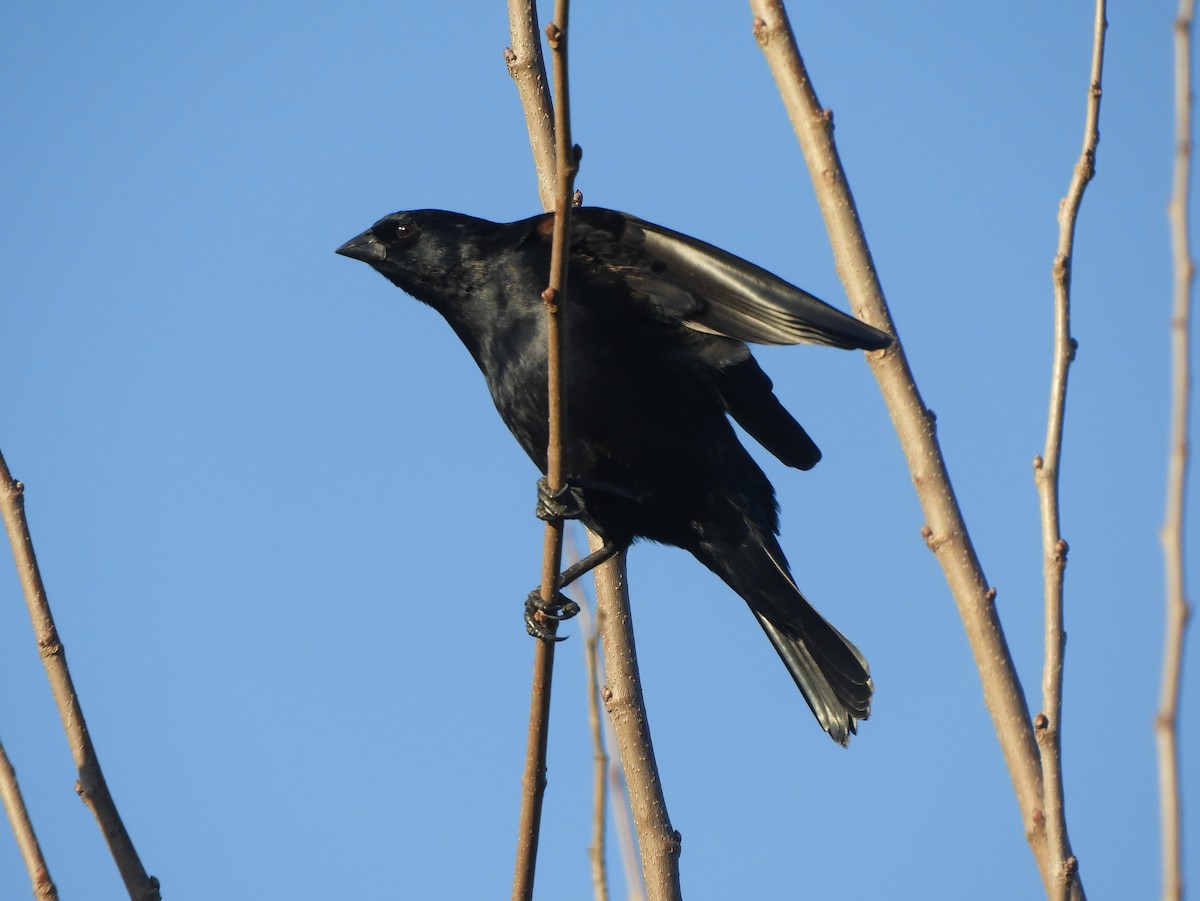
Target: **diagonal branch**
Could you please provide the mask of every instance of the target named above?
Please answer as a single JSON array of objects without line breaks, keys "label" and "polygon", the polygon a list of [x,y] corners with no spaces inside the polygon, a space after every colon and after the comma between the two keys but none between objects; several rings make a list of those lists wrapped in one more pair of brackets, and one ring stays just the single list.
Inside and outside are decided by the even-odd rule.
[{"label": "diagonal branch", "polygon": [[[569,590],[581,610],[582,629],[586,636],[585,652],[588,692],[589,722],[592,731],[595,767],[593,789],[594,817],[593,845],[588,848],[592,860],[594,895],[598,901],[608,897],[605,831],[609,798],[615,799],[612,821],[615,828],[626,884],[626,901],[644,901],[645,896],[633,834],[629,796],[624,784],[620,755],[613,757],[606,750],[617,743],[611,717],[599,718],[600,697],[612,701],[612,691],[606,686],[601,689],[598,677],[597,664],[601,633],[601,610],[593,623],[588,615],[588,605],[580,582],[573,582]],[[620,585],[604,586],[606,590],[624,591],[624,575],[622,571]],[[590,536],[592,547],[598,549],[604,546],[598,536]],[[572,548],[576,561],[582,557],[577,547]],[[615,609],[610,602],[606,609]]]},{"label": "diagonal branch", "polygon": [[0,454],[0,514],[4,519],[37,642],[78,773],[77,792],[96,818],[132,901],[160,901],[158,880],[146,874],[106,784],[67,665],[65,651],[57,632],[37,563],[24,510],[23,485],[13,479],[2,454]]},{"label": "diagonal branch", "polygon": [[1162,530],[1166,591],[1166,619],[1161,694],[1154,728],[1158,755],[1162,856],[1162,901],[1178,901],[1183,897],[1180,783],[1177,732],[1185,630],[1191,613],[1185,589],[1183,544],[1191,386],[1189,343],[1192,289],[1196,267],[1190,251],[1188,203],[1191,171],[1192,47],[1194,0],[1181,0],[1174,26],[1175,60],[1175,157],[1172,195],[1168,206],[1174,265],[1173,306],[1171,324],[1172,365],[1171,386],[1171,411],[1165,517]]},{"label": "diagonal branch", "polygon": [[[995,590],[988,585],[956,499],[936,435],[936,419],[920,396],[901,345],[897,341],[890,348],[867,354],[904,452],[925,518],[922,533],[943,570],[959,612],[980,677],[984,695],[1015,790],[1026,833],[1045,884],[1052,885],[1054,868],[1047,854],[1042,805],[1043,785],[1031,720],[1021,685],[995,607]],[[837,269],[853,309],[867,322],[896,334],[832,134],[832,114],[822,108],[801,58],[781,0],[750,0],[756,37],[776,81],[805,158],[830,238]],[[1082,886],[1076,880],[1071,898],[1083,899]]]},{"label": "diagonal branch", "polygon": [[535,0],[508,0],[511,46],[505,50],[505,59],[509,72],[515,83],[521,100],[534,159],[540,201],[545,211],[554,209],[557,165],[554,136],[554,111],[540,44],[540,34]]},{"label": "diagonal branch", "polygon": [[[682,897],[678,862],[682,839],[670,822],[652,743],[648,717],[641,686],[627,586],[625,559],[623,554],[596,570],[597,618],[604,649],[605,684],[601,694],[617,739],[641,856],[642,871],[647,897],[653,901],[677,901]],[[603,544],[599,538],[589,534],[589,544],[594,551]]]},{"label": "diagonal branch", "polygon": [[0,797],[30,879],[36,901],[58,901],[57,889],[50,875],[21,793],[15,771],[1,742],[0,745]]}]

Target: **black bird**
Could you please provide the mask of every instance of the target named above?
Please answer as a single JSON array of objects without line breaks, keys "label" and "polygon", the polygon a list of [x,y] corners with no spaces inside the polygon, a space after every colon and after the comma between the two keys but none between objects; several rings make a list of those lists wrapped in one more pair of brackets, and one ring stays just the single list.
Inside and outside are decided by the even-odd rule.
[{"label": "black bird", "polygon": [[[728,415],[784,464],[807,471],[820,460],[820,451],[800,424],[785,410],[745,342],[776,344],[812,343],[874,351],[888,346],[891,338],[752,264],[711,245],[622,213],[586,206],[572,213],[565,341],[568,479],[583,521],[617,551],[642,538],[686,549],[745,599],[824,729],[843,746],[869,712],[873,686],[865,658],[801,595],[777,540],[778,508],[773,487],[738,439]],[[481,369],[501,418],[536,465],[545,473],[548,434],[545,311],[540,295],[548,279],[553,214],[500,224],[442,210],[392,213],[338,249],[338,253],[367,263],[403,290],[432,307],[447,320]]]}]

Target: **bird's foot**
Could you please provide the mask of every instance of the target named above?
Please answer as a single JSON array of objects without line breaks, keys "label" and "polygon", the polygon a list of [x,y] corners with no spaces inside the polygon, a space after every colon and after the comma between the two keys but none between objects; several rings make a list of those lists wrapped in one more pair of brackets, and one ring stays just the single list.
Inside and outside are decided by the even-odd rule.
[{"label": "bird's foot", "polygon": [[561,593],[556,591],[552,600],[547,601],[542,598],[540,590],[534,590],[528,595],[525,606],[524,619],[528,633],[533,637],[546,641],[563,641],[568,636],[559,636],[546,626],[545,619],[556,623],[573,617],[580,612],[580,606]]},{"label": "bird's foot", "polygon": [[540,519],[549,522],[559,522],[564,520],[581,518],[584,511],[582,498],[577,488],[568,483],[555,490],[551,490],[547,480],[544,476],[537,481],[537,503],[534,514]]},{"label": "bird's foot", "polygon": [[546,478],[542,477],[537,481],[538,499],[535,513],[539,519],[552,522],[570,519],[583,519],[587,513],[583,492],[595,492],[642,503],[646,503],[646,498],[625,487],[613,483],[581,477],[569,477],[557,491],[552,491]]}]

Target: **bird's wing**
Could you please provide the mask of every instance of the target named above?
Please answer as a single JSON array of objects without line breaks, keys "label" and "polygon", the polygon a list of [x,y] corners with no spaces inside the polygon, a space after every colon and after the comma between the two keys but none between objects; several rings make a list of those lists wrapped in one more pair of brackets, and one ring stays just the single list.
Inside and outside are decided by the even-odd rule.
[{"label": "bird's wing", "polygon": [[841,348],[880,349],[891,343],[890,336],[836,309],[757,266],[709,244],[625,214],[594,207],[577,209],[572,216],[572,251],[624,281],[634,298],[645,302],[663,317],[673,319],[695,330],[760,344],[814,343]]},{"label": "bird's wing", "polygon": [[728,412],[759,444],[786,465],[803,470],[812,469],[821,460],[821,452],[806,431],[781,403],[773,392],[772,382],[753,357],[748,355],[745,359],[722,369],[715,382],[716,388]]}]

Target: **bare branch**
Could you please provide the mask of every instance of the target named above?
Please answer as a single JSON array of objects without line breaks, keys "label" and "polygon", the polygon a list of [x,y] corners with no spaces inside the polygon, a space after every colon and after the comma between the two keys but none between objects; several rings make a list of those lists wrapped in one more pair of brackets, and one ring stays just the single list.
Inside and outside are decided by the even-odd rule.
[{"label": "bare branch", "polygon": [[[609,797],[621,799],[621,803],[612,805],[613,816],[623,873],[625,877],[627,889],[626,901],[644,901],[646,895],[641,873],[627,785],[618,753],[616,757],[611,757],[608,769]],[[611,720],[606,716],[603,722],[606,748],[611,748],[618,745]]]},{"label": "bare branch", "polygon": [[96,818],[132,901],[160,901],[158,880],[147,875],[121,819],[104,778],[68,668],[64,648],[58,636],[36,559],[24,511],[23,485],[13,479],[2,454],[0,454],[0,511],[5,523],[36,639],[79,776],[75,789]]},{"label": "bare branch", "polygon": [[[532,895],[540,829],[542,803],[546,784],[546,758],[554,653],[552,641],[537,641],[532,679],[530,721],[522,783],[522,800],[519,817],[513,893],[513,901],[530,901]],[[547,621],[546,629],[552,633],[555,627],[552,621]]]},{"label": "bare branch", "polygon": [[1175,157],[1172,194],[1168,207],[1173,256],[1174,282],[1171,327],[1172,363],[1171,388],[1171,412],[1165,518],[1161,534],[1164,554],[1166,593],[1166,618],[1161,693],[1154,729],[1158,754],[1162,855],[1163,901],[1178,901],[1183,897],[1180,786],[1177,732],[1185,631],[1191,612],[1185,590],[1183,543],[1191,388],[1189,334],[1195,265],[1190,249],[1188,204],[1191,166],[1192,52],[1193,0],[1181,0],[1174,26],[1175,62]]},{"label": "bare branch", "polygon": [[[553,206],[555,180],[553,112],[540,45],[540,37],[535,0],[509,0],[508,6],[512,47],[505,50],[505,57],[524,109],[537,173],[540,198],[545,209]],[[522,784],[522,802],[519,820],[513,894],[513,899],[529,899],[532,895],[542,804],[546,782],[545,769],[554,650],[551,642],[537,642],[532,679],[530,721]],[[548,620],[544,626],[552,633],[556,626]]]},{"label": "bare branch", "polygon": [[[678,836],[670,826],[653,757],[637,671],[631,631],[604,627],[602,638],[605,654],[605,668],[609,681],[618,681],[629,692],[628,703],[642,711],[641,718],[625,717],[613,724],[622,760],[626,762],[627,787],[630,797],[658,797],[655,809],[635,822],[643,852],[643,871],[652,866],[649,858],[653,856],[654,879],[645,876],[651,898],[673,898],[679,895],[678,866]],[[536,78],[518,81],[518,88],[524,109],[540,185],[555,184],[549,163],[555,158],[546,148],[570,145],[556,140],[551,118],[545,111],[548,100],[543,73],[540,85]],[[598,622],[605,623],[619,611],[624,610],[627,623],[629,604],[624,571],[624,553],[595,569]],[[536,33],[536,19],[531,3],[510,0],[509,9],[515,52],[510,58],[510,68],[530,53],[540,53],[540,45],[527,37]],[[541,190],[543,206],[549,209],[551,192]],[[589,541],[594,549],[599,547],[598,538],[589,532]],[[536,72],[545,68],[527,58],[526,62]],[[640,761],[636,770],[630,771],[628,760]],[[632,841],[624,841],[622,848],[632,847]],[[618,817],[618,832],[623,822]]]},{"label": "bare branch", "polygon": [[[922,533],[941,566],[955,600],[979,672],[984,695],[1016,793],[1026,833],[1045,884],[1051,886],[1055,869],[1047,856],[1042,808],[1043,785],[1030,715],[994,604],[995,590],[988,585],[960,512],[936,436],[935,418],[922,401],[899,341],[889,348],[867,354],[903,449],[925,518]],[[754,17],[754,34],[773,73],[803,153],[830,238],[837,270],[854,311],[867,322],[896,334],[832,135],[832,115],[821,107],[800,55],[781,0],[749,0]],[[1084,897],[1078,881],[1072,898]]]},{"label": "bare branch", "polygon": [[506,64],[518,90],[525,116],[538,182],[539,197],[544,210],[552,210],[555,202],[556,166],[554,132],[554,112],[540,44],[541,36],[539,28],[535,0],[508,0],[511,47],[505,50]]},{"label": "bare branch", "polygon": [[1055,868],[1053,884],[1047,888],[1050,898],[1066,899],[1079,865],[1071,852],[1065,818],[1061,755],[1062,688],[1066,635],[1063,624],[1063,586],[1068,547],[1060,532],[1059,476],[1069,367],[1075,356],[1076,344],[1070,333],[1071,276],[1075,229],[1083,194],[1095,171],[1106,23],[1105,0],[1097,0],[1083,145],[1066,194],[1058,209],[1059,238],[1052,270],[1054,293],[1054,343],[1047,431],[1043,453],[1034,460],[1034,477],[1039,498],[1043,553],[1045,655],[1042,682],[1042,710],[1034,721],[1041,762],[1048,862]]},{"label": "bare branch", "polygon": [[[564,487],[564,453],[567,409],[563,392],[565,360],[562,353],[567,305],[568,239],[578,153],[570,139],[567,39],[569,0],[557,0],[555,20],[545,29],[553,55],[554,78],[557,97],[555,122],[557,167],[556,199],[549,284],[542,296],[547,316],[548,403],[549,431],[546,480],[552,494]],[[541,618],[548,637],[537,642],[529,728],[513,892],[513,899],[532,899],[545,777],[551,686],[553,668],[555,619]],[[548,610],[557,598],[562,556],[563,523],[561,519],[546,522],[542,562],[541,599]]]},{"label": "bare branch", "polygon": [[[619,755],[613,756],[606,750],[617,744],[611,721],[607,716],[600,718],[598,707],[601,693],[598,676],[599,641],[600,637],[599,616],[593,623],[588,614],[588,606],[581,583],[576,581],[568,589],[580,608],[581,629],[586,634],[585,655],[589,704],[589,722],[592,732],[595,764],[593,845],[588,849],[592,862],[594,893],[597,898],[608,898],[608,882],[604,826],[610,802],[627,889],[626,901],[642,901],[645,896],[630,816],[630,809]],[[577,560],[583,557],[573,540],[573,556]],[[592,547],[601,548],[602,542],[595,538]]]},{"label": "bare branch", "polygon": [[[643,876],[648,898],[654,901],[676,901],[681,898],[678,863],[682,837],[670,824],[654,753],[640,681],[628,594],[624,554],[596,569],[598,625],[602,634],[606,683],[601,695],[615,732],[626,774],[629,797],[641,854]],[[596,536],[589,535],[589,546],[595,551],[603,544]]]},{"label": "bare branch", "polygon": [[590,623],[585,642],[585,657],[587,672],[589,726],[593,741],[594,774],[593,779],[593,836],[589,851],[592,872],[594,896],[597,901],[608,901],[609,896],[606,860],[606,830],[608,799],[607,789],[608,785],[607,774],[609,760],[604,746],[599,704],[598,657],[599,623]]},{"label": "bare branch", "polygon": [[[568,590],[579,607],[580,630],[584,637],[585,684],[587,692],[589,729],[592,739],[593,767],[593,818],[592,841],[588,849],[592,875],[594,901],[608,901],[609,894],[606,859],[606,828],[608,804],[608,783],[607,774],[609,759],[605,747],[599,700],[600,689],[598,674],[599,640],[599,625],[589,614],[589,605],[580,581],[572,582]],[[580,559],[581,554],[573,553],[574,559]]]},{"label": "bare branch", "polygon": [[56,888],[51,878],[22,796],[14,769],[3,747],[0,742],[0,797],[31,881],[34,898],[38,901],[57,901],[58,896]]}]

